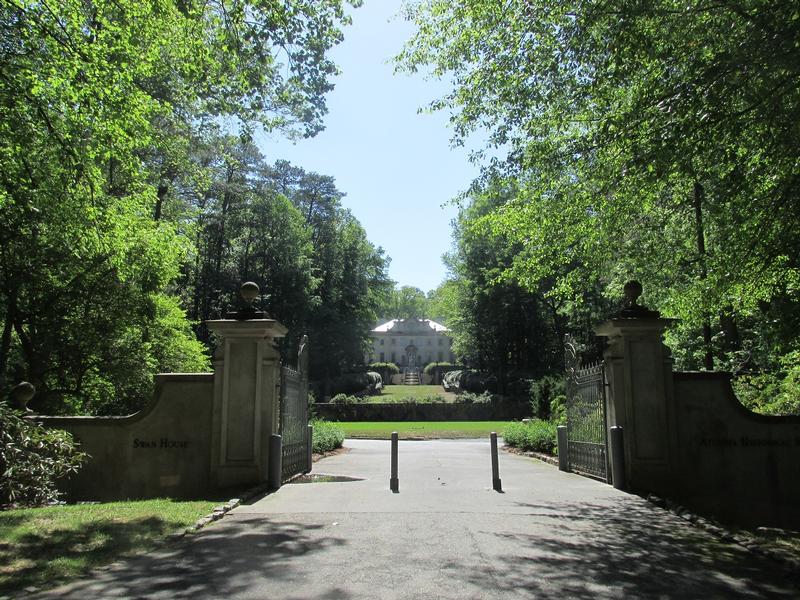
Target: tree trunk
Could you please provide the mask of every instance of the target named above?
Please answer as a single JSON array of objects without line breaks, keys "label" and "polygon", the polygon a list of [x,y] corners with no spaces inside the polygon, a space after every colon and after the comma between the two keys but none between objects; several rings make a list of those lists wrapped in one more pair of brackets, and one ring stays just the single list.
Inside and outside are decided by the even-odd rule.
[{"label": "tree trunk", "polygon": [[154,210],[154,221],[158,222],[161,218],[162,214],[163,202],[165,198],[169,188],[167,182],[164,181],[158,186],[157,191],[157,199]]},{"label": "tree trunk", "polygon": [[[699,182],[695,181],[694,186],[694,205],[697,249],[700,267],[700,280],[704,282],[707,278],[706,251],[702,209],[705,198],[705,192],[703,186]],[[706,370],[713,370],[714,366],[710,317],[706,310],[703,321],[704,359],[704,366]]]},{"label": "tree trunk", "polygon": [[7,364],[10,352],[11,338],[14,320],[16,316],[16,310],[17,294],[16,290],[10,290],[8,298],[8,302],[0,345],[0,394],[5,387]]}]

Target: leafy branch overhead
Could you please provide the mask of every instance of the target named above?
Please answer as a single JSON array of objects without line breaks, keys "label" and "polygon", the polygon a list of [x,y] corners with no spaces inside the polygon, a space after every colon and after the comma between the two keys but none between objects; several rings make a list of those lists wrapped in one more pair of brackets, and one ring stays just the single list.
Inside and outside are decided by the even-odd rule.
[{"label": "leafy branch overhead", "polygon": [[486,165],[471,194],[496,199],[492,210],[468,221],[461,231],[513,249],[513,260],[492,274],[493,282],[512,281],[534,291],[546,280],[552,297],[571,303],[599,284],[609,297],[618,297],[624,281],[632,276],[643,281],[647,302],[681,320],[679,358],[689,364],[711,364],[715,358],[787,352],[797,345],[797,337],[776,331],[771,350],[747,337],[764,315],[781,308],[785,323],[796,319],[800,287],[800,200],[800,13],[795,2],[750,0],[734,3],[537,1],[431,0],[408,3],[404,13],[419,29],[396,59],[398,70],[425,71],[453,80],[453,90],[430,107],[450,111],[455,141],[486,131],[489,154],[499,157]]},{"label": "leafy branch overhead", "polygon": [[[161,370],[207,370],[207,355],[185,315],[205,319],[190,297],[209,274],[201,275],[191,265],[216,268],[215,285],[230,249],[268,252],[276,262],[285,250],[287,265],[274,265],[269,274],[292,273],[290,278],[272,280],[275,300],[299,287],[311,298],[330,265],[310,264],[316,230],[294,210],[315,212],[292,196],[250,186],[246,155],[257,127],[291,136],[311,136],[322,130],[326,95],[338,70],[327,54],[342,38],[348,8],[360,5],[358,0],[299,0],[294,2],[161,0],[142,2],[131,0],[0,0],[0,211],[0,392],[24,378],[39,390],[32,406],[48,412],[127,412],[136,409],[149,394],[153,374]],[[360,236],[361,227],[341,214],[336,226],[347,230],[351,250],[369,262],[370,277],[383,278],[384,259]],[[243,232],[249,237],[217,241],[202,249],[211,221],[214,235]],[[352,303],[361,320],[372,321],[367,300]],[[264,265],[250,253],[244,259],[244,272]],[[213,306],[229,291],[216,288],[211,293]],[[269,241],[271,233],[297,236]],[[235,143],[226,136],[236,130]],[[236,204],[228,216],[226,204]]]}]

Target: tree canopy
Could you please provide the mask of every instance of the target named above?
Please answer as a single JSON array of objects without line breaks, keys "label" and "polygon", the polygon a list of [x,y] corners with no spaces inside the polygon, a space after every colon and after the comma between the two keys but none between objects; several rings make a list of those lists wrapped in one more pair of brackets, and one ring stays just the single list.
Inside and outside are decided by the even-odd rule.
[{"label": "tree canopy", "polygon": [[[325,102],[336,67],[326,53],[342,39],[346,5],[358,6],[359,0],[300,0],[290,3],[103,0],[1,0],[0,9],[0,161],[0,315],[0,390],[23,378],[37,385],[33,408],[49,412],[119,413],[136,409],[150,393],[152,375],[159,370],[204,370],[208,359],[184,313],[204,319],[237,276],[258,271],[272,292],[270,309],[281,315],[297,301],[299,326],[319,300],[311,293],[330,265],[313,264],[319,247],[302,201],[276,191],[253,173],[265,168],[249,140],[256,126],[294,136],[312,136],[322,128]],[[340,209],[339,230],[351,233],[349,252],[361,251],[379,280],[383,263],[357,242],[359,226]],[[364,311],[364,303],[350,300],[347,310]],[[220,131],[237,131],[235,141]],[[368,285],[357,289],[368,297]],[[198,301],[197,286],[205,293]]]},{"label": "tree canopy", "polygon": [[557,1],[426,0],[407,4],[406,15],[419,29],[397,59],[398,68],[413,72],[424,69],[454,82],[452,91],[429,108],[450,110],[456,144],[478,131],[488,132],[488,161],[472,192],[496,197],[495,207],[461,226],[462,236],[478,236],[511,250],[509,263],[491,272],[491,282],[513,282],[532,292],[547,283],[549,297],[578,308],[591,290],[599,289],[607,298],[619,297],[624,280],[637,277],[644,285],[646,302],[681,321],[672,338],[679,364],[688,367],[727,365],[764,366],[798,346],[798,336],[785,328],[798,319],[800,212],[800,11],[794,2],[748,0],[736,3],[718,3]]}]

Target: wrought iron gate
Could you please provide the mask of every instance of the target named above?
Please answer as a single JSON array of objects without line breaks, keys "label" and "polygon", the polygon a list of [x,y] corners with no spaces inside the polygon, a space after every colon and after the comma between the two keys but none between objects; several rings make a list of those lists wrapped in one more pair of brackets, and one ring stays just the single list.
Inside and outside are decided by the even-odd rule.
[{"label": "wrought iron gate", "polygon": [[307,337],[304,335],[299,348],[297,370],[285,365],[281,369],[280,434],[282,438],[282,482],[300,473],[308,472],[310,468],[308,461],[308,449],[312,441],[308,435],[308,406]]},{"label": "wrought iron gate", "polygon": [[604,365],[602,361],[595,364],[582,367],[574,344],[568,337],[565,343],[567,435],[569,470],[574,471],[610,482],[610,472],[608,466],[605,383]]}]

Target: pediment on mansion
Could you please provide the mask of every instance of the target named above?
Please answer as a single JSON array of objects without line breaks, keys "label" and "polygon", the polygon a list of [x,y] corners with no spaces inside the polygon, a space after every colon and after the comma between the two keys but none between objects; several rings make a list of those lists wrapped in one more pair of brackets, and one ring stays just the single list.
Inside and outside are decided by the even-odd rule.
[{"label": "pediment on mansion", "polygon": [[449,331],[444,325],[429,319],[392,319],[378,326],[371,331],[374,333],[383,333],[403,335],[434,335],[438,333],[446,333]]}]

